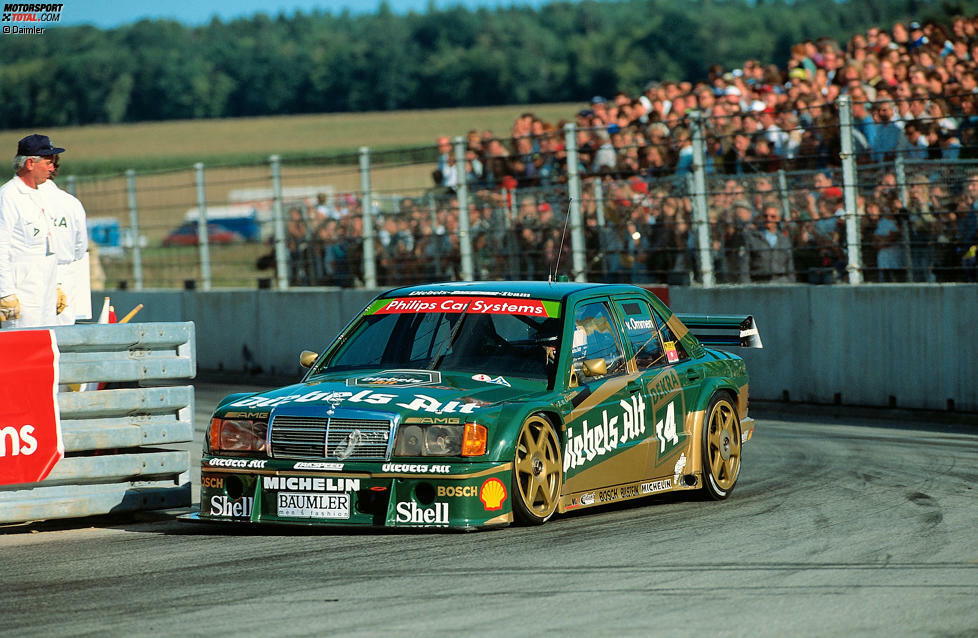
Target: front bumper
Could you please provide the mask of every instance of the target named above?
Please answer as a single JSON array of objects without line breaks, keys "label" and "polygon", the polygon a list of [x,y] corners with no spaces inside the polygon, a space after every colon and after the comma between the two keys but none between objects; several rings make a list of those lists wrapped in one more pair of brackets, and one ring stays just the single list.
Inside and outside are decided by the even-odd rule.
[{"label": "front bumper", "polygon": [[467,529],[507,525],[513,521],[510,493],[512,463],[460,463],[405,460],[388,463],[324,463],[284,460],[248,459],[205,456],[202,462],[200,508],[196,520],[222,522],[368,527],[415,528],[433,527]]}]

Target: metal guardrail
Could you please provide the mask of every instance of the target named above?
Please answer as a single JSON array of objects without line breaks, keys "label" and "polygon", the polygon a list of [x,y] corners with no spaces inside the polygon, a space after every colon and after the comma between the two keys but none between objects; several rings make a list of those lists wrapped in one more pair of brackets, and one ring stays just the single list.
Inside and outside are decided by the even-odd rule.
[{"label": "metal guardrail", "polygon": [[[58,399],[65,456],[40,483],[0,486],[0,523],[7,523],[187,506],[191,504],[190,451],[171,447],[193,442],[194,388],[190,386],[143,387],[77,392],[59,392]],[[178,323],[106,324],[68,326],[53,328],[60,353],[59,371],[61,384],[147,382],[193,378],[196,373],[195,327],[192,322]]]}]

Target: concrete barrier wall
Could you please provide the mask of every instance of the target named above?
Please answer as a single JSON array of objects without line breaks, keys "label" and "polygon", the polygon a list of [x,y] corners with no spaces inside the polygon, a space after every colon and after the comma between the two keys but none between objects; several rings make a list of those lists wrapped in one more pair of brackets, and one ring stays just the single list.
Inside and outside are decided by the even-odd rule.
[{"label": "concrete barrier wall", "polygon": [[[858,286],[758,286],[713,288],[671,287],[671,306],[676,312],[755,315],[765,347],[760,350],[737,350],[749,364],[752,398],[834,404],[978,412],[978,287],[971,284]],[[136,321],[195,321],[199,370],[241,373],[243,378],[261,368],[262,373],[296,379],[301,373],[296,360],[301,349],[321,350],[378,291],[342,289],[305,289],[282,292],[267,290],[188,291],[114,291],[109,293],[120,316],[138,303],[145,304]],[[101,308],[101,294],[95,294],[94,308]]]},{"label": "concrete barrier wall", "polygon": [[682,312],[754,314],[765,346],[762,350],[742,350],[751,376],[751,397],[820,403],[978,412],[978,286],[964,284],[908,285],[723,287],[714,289],[670,288],[672,307]]},{"label": "concrete barrier wall", "polygon": [[241,373],[242,380],[258,374],[284,378],[298,378],[303,371],[297,362],[302,349],[322,351],[351,319],[375,296],[376,292],[357,289],[332,289],[308,288],[294,291],[249,290],[185,291],[114,291],[93,294],[93,308],[101,308],[104,295],[110,297],[119,317],[140,303],[145,305],[132,321],[192,321],[196,323],[198,369],[207,372],[218,371],[231,374]]},{"label": "concrete barrier wall", "polygon": [[0,485],[0,524],[189,506],[191,502],[190,453],[182,448],[193,441],[194,386],[173,384],[174,379],[184,381],[195,376],[195,331],[192,323],[143,323],[124,325],[57,326],[54,330],[58,352],[59,381],[63,384],[110,382],[141,386],[80,392],[58,391],[57,396],[64,455],[41,482]]}]

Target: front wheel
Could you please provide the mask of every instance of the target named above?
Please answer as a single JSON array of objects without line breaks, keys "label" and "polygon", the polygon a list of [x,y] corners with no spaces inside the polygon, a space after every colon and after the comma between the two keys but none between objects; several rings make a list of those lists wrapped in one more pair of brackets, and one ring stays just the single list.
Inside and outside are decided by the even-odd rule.
[{"label": "front wheel", "polygon": [[727,394],[716,394],[711,400],[706,412],[706,421],[703,428],[702,442],[703,446],[703,461],[704,491],[711,498],[717,500],[726,499],[733,490],[738,477],[741,463],[741,429],[737,411]]},{"label": "front wheel", "polygon": [[562,482],[562,462],[559,441],[555,430],[549,419],[542,415],[531,415],[522,426],[517,440],[513,471],[513,509],[516,520],[522,523],[535,525],[544,523],[553,515],[557,508]]}]

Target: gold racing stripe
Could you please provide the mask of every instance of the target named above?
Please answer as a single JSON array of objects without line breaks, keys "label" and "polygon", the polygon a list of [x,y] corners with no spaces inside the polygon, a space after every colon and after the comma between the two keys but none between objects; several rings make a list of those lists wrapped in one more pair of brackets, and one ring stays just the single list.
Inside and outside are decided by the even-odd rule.
[{"label": "gold racing stripe", "polygon": [[672,331],[677,340],[681,340],[689,331],[687,327],[682,322],[677,315],[673,314],[666,323],[666,324]]},{"label": "gold racing stripe", "polygon": [[507,471],[512,471],[513,463],[509,462],[477,472],[462,474],[416,473],[382,473],[359,472],[317,473],[309,471],[281,470],[274,470],[251,468],[204,467],[201,471],[209,473],[243,474],[265,476],[291,476],[310,477],[375,479],[392,478],[425,478],[457,480],[471,479]]},{"label": "gold racing stripe", "polygon": [[650,461],[655,456],[651,448],[653,440],[647,438],[639,443],[578,473],[572,477],[564,479],[562,494],[567,494],[596,489],[601,487],[621,484],[636,480],[636,477],[644,477],[650,475],[652,470]]},{"label": "gold racing stripe", "polygon": [[583,401],[571,411],[565,422],[568,423],[578,418],[592,410],[614,394],[620,391],[630,382],[640,376],[640,373],[634,373],[614,377],[601,384]]},{"label": "gold racing stripe", "polygon": [[749,385],[746,384],[738,388],[738,397],[737,395],[738,407],[737,405],[739,419],[742,420],[748,416],[748,405]]},{"label": "gold racing stripe", "polygon": [[511,523],[513,522],[513,516],[512,512],[503,514],[490,519],[485,520],[481,525],[497,525]]},{"label": "gold racing stripe", "polygon": [[410,473],[372,473],[368,476],[372,478],[385,478],[389,477],[406,478],[429,478],[458,480],[476,478],[507,471],[512,471],[513,463],[509,462],[498,466],[477,472],[465,474]]},{"label": "gold racing stripe", "polygon": [[705,412],[703,409],[687,414],[687,430],[690,434],[689,441],[689,461],[685,473],[690,474],[702,473],[703,468],[702,463],[702,442]]}]

